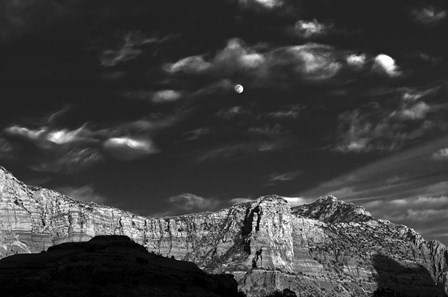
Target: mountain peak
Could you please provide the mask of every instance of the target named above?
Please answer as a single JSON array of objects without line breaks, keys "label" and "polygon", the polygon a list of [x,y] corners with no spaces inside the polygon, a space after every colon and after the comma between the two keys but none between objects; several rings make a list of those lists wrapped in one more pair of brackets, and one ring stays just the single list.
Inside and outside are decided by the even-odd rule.
[{"label": "mountain peak", "polygon": [[352,203],[345,202],[338,200],[335,196],[330,195],[321,197],[309,204],[302,205],[292,208],[292,212],[297,215],[319,220],[328,223],[355,222],[364,222],[372,219],[371,215],[364,207],[356,205]]}]

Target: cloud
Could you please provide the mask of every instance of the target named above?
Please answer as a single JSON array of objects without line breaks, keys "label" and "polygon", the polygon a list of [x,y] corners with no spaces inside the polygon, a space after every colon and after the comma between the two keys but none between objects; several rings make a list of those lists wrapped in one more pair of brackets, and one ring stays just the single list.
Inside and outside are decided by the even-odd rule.
[{"label": "cloud", "polygon": [[59,145],[64,144],[75,142],[90,136],[91,132],[82,127],[81,127],[76,130],[70,131],[66,129],[52,131],[47,134],[46,139],[51,142]]},{"label": "cloud", "polygon": [[253,8],[263,8],[269,10],[270,10],[281,7],[284,4],[284,0],[238,0],[240,4],[244,7]]},{"label": "cloud", "polygon": [[281,197],[284,199],[289,203],[291,207],[293,207],[309,203],[313,201],[315,199],[300,197]]},{"label": "cloud", "polygon": [[36,160],[37,164],[31,166],[31,170],[42,172],[62,172],[71,174],[76,173],[89,168],[103,161],[104,159],[102,153],[98,149],[85,147],[75,147],[67,150],[54,150],[49,154],[45,154],[40,158]]},{"label": "cloud", "polygon": [[429,157],[434,152],[446,147],[448,143],[448,138],[443,137],[391,155],[380,160],[376,159],[369,164],[340,176],[321,183],[317,186],[308,190],[298,193],[299,196],[311,197],[321,196],[331,194],[338,196],[351,201],[382,201],[413,198],[421,196],[435,197],[444,196],[448,196],[448,173],[442,164],[434,164],[434,161]]},{"label": "cloud", "polygon": [[[391,100],[394,104],[389,103],[382,105],[372,102],[361,108],[339,114],[338,137],[337,151],[346,152],[392,151],[400,148],[407,143],[424,137],[429,131],[443,131],[446,129],[441,122],[444,115],[444,111],[437,108],[435,104],[431,104],[424,101],[415,94],[412,97],[409,92],[404,90],[397,90],[401,98],[397,98],[392,96]],[[418,93],[423,96],[424,92]]]},{"label": "cloud", "polygon": [[360,69],[365,66],[365,65],[367,61],[367,56],[364,54],[359,54],[353,53],[346,56],[346,61],[348,65],[356,69]]},{"label": "cloud", "polygon": [[103,144],[104,149],[108,152],[114,157],[121,160],[132,160],[136,159],[152,154],[159,152],[159,151],[155,146],[150,139],[136,139],[129,137],[114,137],[106,140]]},{"label": "cloud", "polygon": [[190,212],[191,211],[195,211],[214,210],[219,204],[219,200],[212,198],[206,198],[202,197],[189,193],[184,193],[174,196],[170,197],[168,200],[173,206],[181,210]]},{"label": "cloud", "polygon": [[270,112],[267,115],[268,117],[278,119],[292,119],[290,120],[298,119],[300,116],[303,106],[299,105],[288,105],[279,110]]},{"label": "cloud", "polygon": [[246,198],[234,198],[230,200],[230,204],[234,205],[237,204],[245,203],[254,201],[254,199]]},{"label": "cloud", "polygon": [[227,42],[226,47],[220,51],[211,59],[206,60],[203,56],[195,56],[187,57],[173,63],[165,64],[163,68],[170,74],[207,75],[212,78],[219,79],[232,78],[238,76],[248,85],[253,85],[258,86],[265,85],[288,86],[297,81],[324,81],[336,75],[343,66],[339,61],[339,57],[342,53],[337,52],[333,47],[321,44],[309,43],[303,45],[279,47],[278,48],[268,49],[260,45],[251,47],[246,45],[241,39],[232,39]]},{"label": "cloud", "polygon": [[323,36],[328,34],[329,32],[333,27],[332,25],[321,23],[315,19],[310,21],[300,20],[295,23],[295,31],[298,36],[304,38],[309,39],[307,38],[318,37]]},{"label": "cloud", "polygon": [[3,138],[0,138],[0,160],[9,159],[13,157],[13,147],[9,141]]},{"label": "cloud", "polygon": [[202,56],[190,56],[192,57],[187,57],[180,60],[174,63],[164,65],[164,70],[168,72],[173,74],[177,73],[196,74],[202,73],[207,71],[207,70],[211,69],[212,65],[211,63],[205,61]]},{"label": "cloud", "polygon": [[419,103],[411,104],[407,104],[402,106],[401,110],[395,113],[395,111],[391,116],[396,115],[403,119],[413,120],[417,120],[424,119],[429,111],[431,110],[431,108],[427,103],[423,102],[417,102]]},{"label": "cloud", "polygon": [[268,186],[270,186],[275,185],[279,183],[286,182],[296,179],[302,172],[300,171],[291,171],[293,172],[277,173],[273,173],[269,175]]},{"label": "cloud", "polygon": [[355,188],[353,187],[344,187],[333,191],[330,191],[326,194],[331,195],[332,195],[339,198],[344,199],[349,197],[353,197],[354,194],[356,194]]},{"label": "cloud", "polygon": [[161,39],[154,37],[149,37],[143,33],[139,31],[131,31],[126,33],[120,38],[119,42],[114,49],[107,49],[103,51],[100,57],[100,62],[102,66],[108,67],[112,67],[122,63],[130,61],[136,58],[145,53],[145,46],[146,48],[150,45],[159,45],[169,40],[171,38],[165,38]]},{"label": "cloud", "polygon": [[446,10],[438,9],[435,7],[430,6],[428,7],[424,7],[419,9],[415,9],[411,11],[411,13],[415,20],[420,23],[424,25],[432,26],[440,24],[443,20],[445,20],[447,16],[447,12]]},{"label": "cloud", "polygon": [[34,140],[40,139],[41,137],[47,133],[47,129],[45,128],[36,129],[36,130],[29,129],[25,127],[16,126],[12,126],[7,128],[6,127],[5,131],[7,134],[20,136],[27,139]]},{"label": "cloud", "polygon": [[163,90],[156,92],[152,98],[152,102],[157,103],[162,103],[171,102],[179,100],[182,96],[183,95],[179,92],[174,90]]},{"label": "cloud", "polygon": [[385,54],[380,54],[375,57],[374,62],[374,69],[380,73],[383,73],[391,77],[395,77],[400,75],[401,73],[396,64],[395,60],[391,57]]},{"label": "cloud", "polygon": [[72,198],[85,202],[90,202],[99,203],[101,204],[106,202],[107,200],[104,196],[97,194],[94,189],[91,185],[84,185],[86,186],[76,187],[61,187],[57,189],[60,192]]},{"label": "cloud", "polygon": [[87,140],[92,136],[92,132],[84,127],[81,127],[75,130],[62,129],[60,130],[54,129],[54,130],[48,127],[42,127],[35,129],[31,129],[24,127],[16,126],[12,126],[5,129],[6,133],[13,136],[18,136],[26,139],[32,142],[41,147],[47,147],[51,145],[62,145],[76,142],[80,141]]},{"label": "cloud", "polygon": [[389,220],[395,223],[402,224],[414,228],[419,232],[432,239],[436,238],[440,238],[440,227],[445,225],[448,218],[448,196],[418,196],[408,198],[389,200],[391,201],[381,201],[377,200],[362,204],[375,217]]},{"label": "cloud", "polygon": [[448,146],[447,148],[443,148],[432,154],[432,159],[437,160],[448,160]]}]

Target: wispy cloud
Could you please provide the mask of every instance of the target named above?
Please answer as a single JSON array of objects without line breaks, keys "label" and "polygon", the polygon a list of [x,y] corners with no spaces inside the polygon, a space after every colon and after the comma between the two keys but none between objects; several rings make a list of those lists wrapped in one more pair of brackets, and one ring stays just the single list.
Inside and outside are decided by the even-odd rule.
[{"label": "wispy cloud", "polygon": [[35,171],[44,172],[62,172],[71,174],[79,172],[87,169],[105,160],[104,159],[102,152],[98,149],[86,147],[73,147],[73,148],[58,150],[53,150],[48,154],[44,154],[42,157],[35,160],[31,163],[30,168]]},{"label": "wispy cloud", "polygon": [[192,211],[196,211],[215,210],[220,203],[218,199],[212,198],[206,198],[198,196],[194,194],[188,193],[183,193],[169,198],[168,201],[170,203],[175,207],[183,211],[191,212]]},{"label": "wispy cloud", "polygon": [[447,15],[447,11],[442,9],[439,9],[433,6],[427,6],[429,7],[424,7],[417,9],[415,9],[411,11],[411,15],[413,16],[416,21],[424,25],[428,25],[432,26],[440,24],[442,21],[446,19]]},{"label": "wispy cloud", "polygon": [[203,75],[207,74],[217,78],[230,78],[236,75],[240,76],[247,83],[255,85],[261,85],[265,84],[281,86],[286,84],[289,85],[293,82],[301,81],[324,81],[333,77],[342,69],[343,64],[339,62],[339,58],[343,53],[330,46],[312,43],[308,43],[303,45],[289,46],[274,48],[267,48],[260,45],[249,46],[239,39],[232,39],[227,42],[226,47],[220,51],[211,59],[206,59],[204,55],[187,57],[173,63],[166,64],[164,68],[167,73],[172,74],[195,75]]},{"label": "wispy cloud", "polygon": [[70,197],[81,201],[86,202],[104,203],[108,200],[103,196],[95,192],[95,190],[93,186],[89,185],[83,185],[85,186],[75,187],[59,187],[57,190],[65,195]]},{"label": "wispy cloud", "polygon": [[126,160],[131,160],[136,159],[152,154],[159,152],[159,151],[155,146],[150,139],[138,139],[130,137],[114,137],[106,140],[103,144],[104,149],[117,159]]},{"label": "wispy cloud", "polygon": [[13,158],[13,147],[8,140],[5,139],[0,137],[0,160],[9,159]]},{"label": "wispy cloud", "polygon": [[285,182],[291,181],[295,179],[299,176],[300,176],[302,172],[300,171],[290,171],[292,172],[277,173],[273,173],[269,175],[269,179],[267,184],[265,185],[270,186],[275,185],[280,183]]},{"label": "wispy cloud", "polygon": [[378,103],[371,102],[363,107],[352,111],[348,111],[339,115],[338,138],[337,150],[345,152],[393,151],[412,141],[422,138],[430,131],[443,131],[447,128],[440,122],[445,112],[434,104],[423,101],[424,95],[429,93],[420,92],[413,95],[406,91],[402,90],[398,90],[399,98],[392,96],[391,101],[396,104],[387,103],[383,106]]}]

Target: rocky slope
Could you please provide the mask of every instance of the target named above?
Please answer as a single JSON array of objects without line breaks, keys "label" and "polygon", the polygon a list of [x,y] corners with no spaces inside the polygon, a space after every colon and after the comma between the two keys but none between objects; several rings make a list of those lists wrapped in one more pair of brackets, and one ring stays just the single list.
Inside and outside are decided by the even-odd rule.
[{"label": "rocky slope", "polygon": [[71,243],[66,243],[49,248],[47,252],[28,255],[15,255],[0,260],[0,280],[1,296],[6,297],[14,296],[41,297],[63,296],[67,297],[90,296],[99,297],[103,296],[114,297],[128,296],[133,297],[147,296],[186,297],[234,297],[238,296],[237,284],[231,275],[210,275],[202,271],[193,263],[176,260],[149,253],[146,249],[124,236],[98,236],[87,242]]},{"label": "rocky slope", "polygon": [[77,241],[86,241],[97,235],[126,235],[149,250],[159,254],[193,262],[208,272],[217,273],[232,273],[238,281],[239,288],[251,296],[263,296],[275,290],[291,289],[299,296],[368,296],[386,294],[401,294],[405,296],[445,296],[448,292],[448,252],[446,247],[437,241],[426,241],[412,229],[374,218],[361,207],[339,201],[333,197],[323,197],[308,205],[291,208],[285,200],[275,195],[262,197],[254,201],[237,205],[217,212],[161,218],[147,218],[109,207],[79,202],[51,190],[27,187],[3,168],[0,172],[0,257],[18,253],[39,252],[55,244]]}]

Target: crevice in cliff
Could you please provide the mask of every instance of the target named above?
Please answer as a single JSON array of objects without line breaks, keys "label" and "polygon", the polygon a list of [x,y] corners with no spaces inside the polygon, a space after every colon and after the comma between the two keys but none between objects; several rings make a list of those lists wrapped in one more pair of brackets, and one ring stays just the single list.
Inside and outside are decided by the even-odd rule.
[{"label": "crevice in cliff", "polygon": [[260,248],[262,249],[257,250],[255,254],[253,259],[252,260],[252,268],[258,268],[257,265],[258,260],[262,261],[262,250],[264,249]]}]

